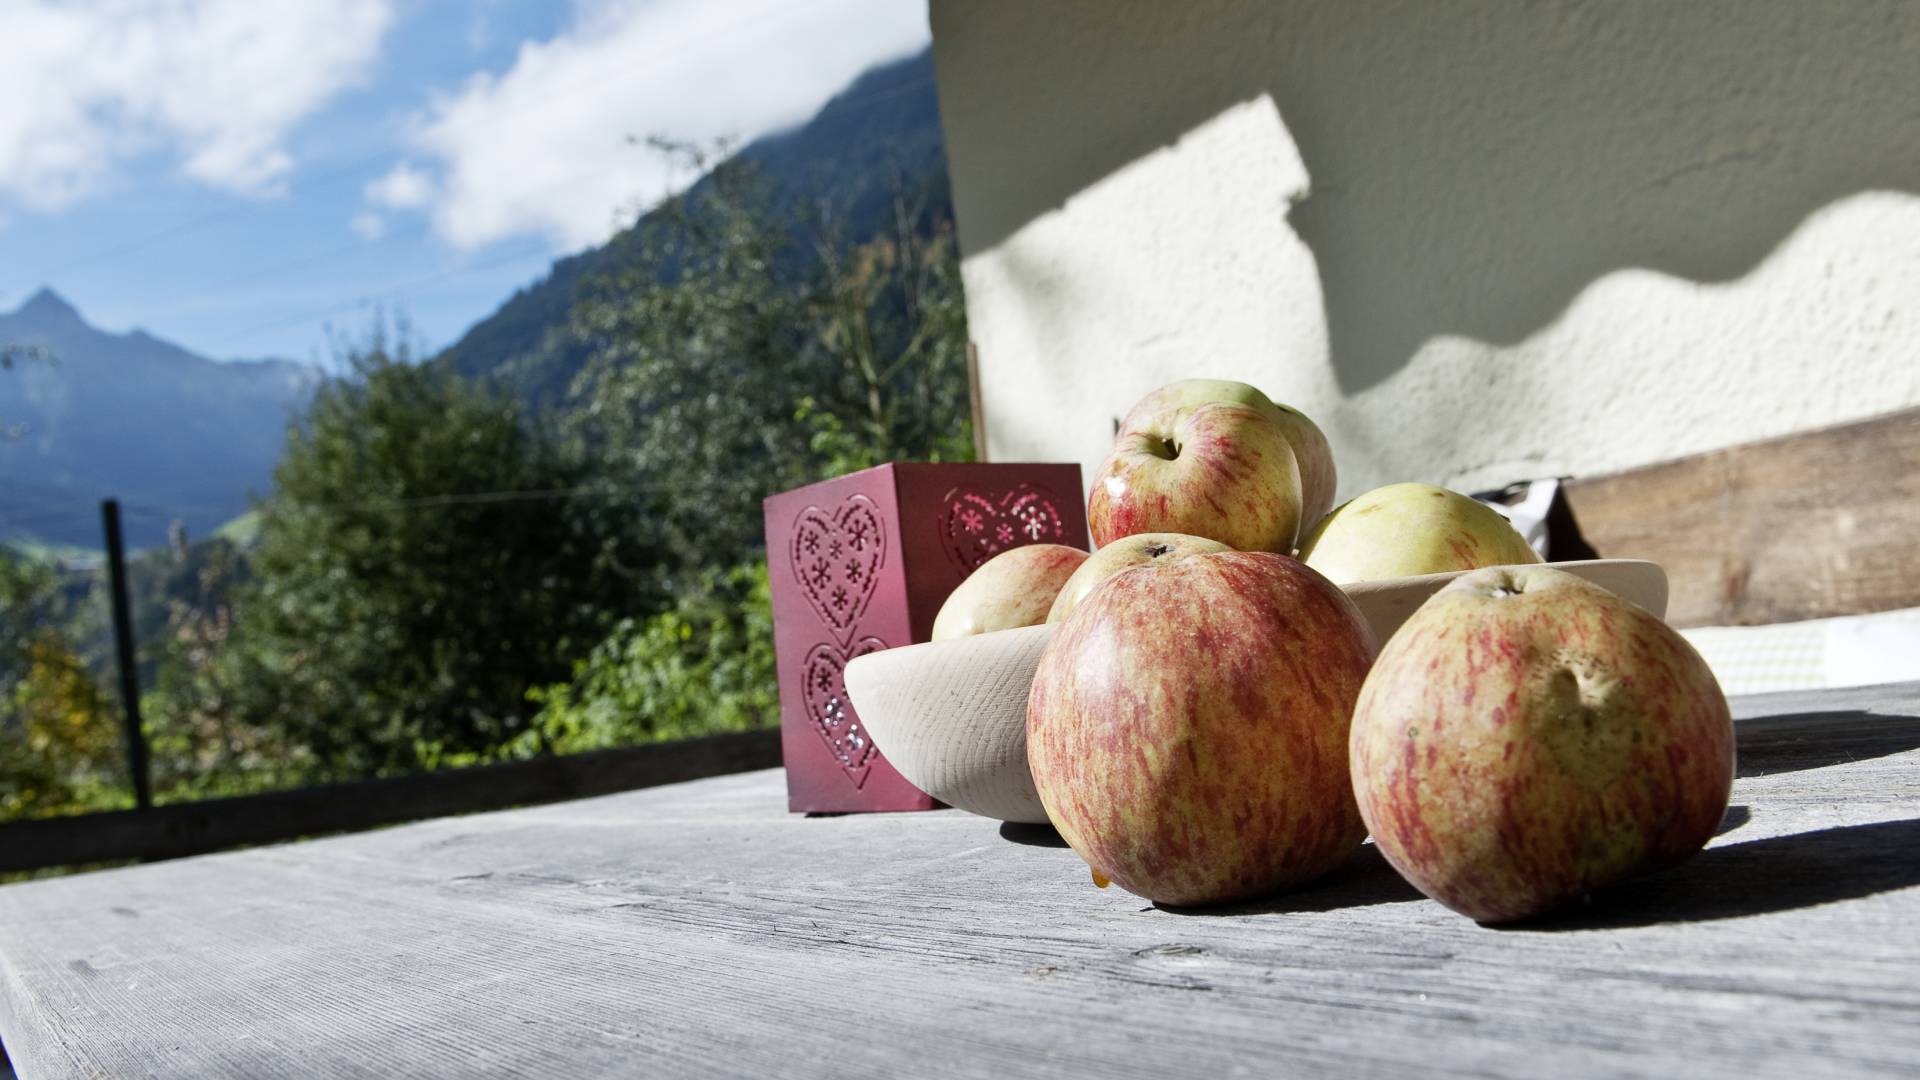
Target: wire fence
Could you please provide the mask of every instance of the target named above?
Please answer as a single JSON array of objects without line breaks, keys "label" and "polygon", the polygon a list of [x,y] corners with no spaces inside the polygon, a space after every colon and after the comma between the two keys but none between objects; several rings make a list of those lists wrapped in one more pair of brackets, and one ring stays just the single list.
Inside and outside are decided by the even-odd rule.
[{"label": "wire fence", "polygon": [[[689,576],[674,594],[609,586],[639,580],[581,520],[607,508],[629,508],[667,485],[588,486],[446,492],[289,506],[265,503],[220,530],[196,536],[184,524],[193,508],[110,501],[89,507],[38,493],[0,496],[0,538],[17,552],[0,560],[0,822],[143,807],[516,762],[706,735],[769,729],[778,722],[771,667],[770,616],[752,568]],[[259,525],[297,513],[329,518],[323,552],[262,545]],[[72,529],[90,510],[97,539],[90,545]],[[50,527],[64,529],[61,542],[22,543]]]}]

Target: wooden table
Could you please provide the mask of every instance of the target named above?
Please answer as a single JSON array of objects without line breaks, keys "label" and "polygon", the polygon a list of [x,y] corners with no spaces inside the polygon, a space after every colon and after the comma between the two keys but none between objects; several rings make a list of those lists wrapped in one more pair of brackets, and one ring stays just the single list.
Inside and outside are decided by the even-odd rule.
[{"label": "wooden table", "polygon": [[759,772],[541,808],[438,820],[390,830],[0,888],[0,1034],[22,1077],[107,1076],[923,1076],[1540,1075],[1779,1076],[1906,1074],[1920,1072],[1920,684],[1738,700],[1743,766],[1723,835],[1691,864],[1602,894],[1563,918],[1518,929],[1485,929],[1418,896],[1367,848],[1346,870],[1308,890],[1232,911],[1192,915],[1157,909],[1116,889],[1096,891],[1079,859],[1044,828],[1004,826],[957,812],[808,819],[785,814],[780,773]]}]

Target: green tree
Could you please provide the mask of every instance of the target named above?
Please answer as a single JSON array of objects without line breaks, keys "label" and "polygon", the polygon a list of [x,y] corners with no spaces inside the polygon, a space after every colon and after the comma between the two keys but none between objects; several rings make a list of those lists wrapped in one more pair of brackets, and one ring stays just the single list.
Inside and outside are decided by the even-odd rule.
[{"label": "green tree", "polygon": [[116,711],[51,617],[57,585],[48,567],[0,552],[0,820],[112,808],[124,804],[123,758]]},{"label": "green tree", "polygon": [[896,192],[892,231],[851,247],[825,239],[815,242],[821,274],[811,290],[808,336],[825,357],[822,385],[799,398],[797,417],[807,428],[814,473],[830,477],[892,460],[970,461],[974,453],[966,350],[968,337],[957,250],[950,222],[926,219],[924,205]]},{"label": "green tree", "polygon": [[536,729],[516,748],[523,754],[536,751],[572,752],[771,726],[778,723],[771,613],[764,561],[719,572],[707,572],[666,611],[645,619],[625,619],[576,666],[573,681],[534,692],[543,707]]},{"label": "green tree", "polygon": [[655,210],[642,257],[633,268],[590,285],[574,316],[574,332],[593,346],[592,358],[574,384],[570,431],[608,484],[646,485],[655,494],[665,547],[663,566],[680,571],[732,567],[760,543],[762,498],[781,489],[889,460],[964,460],[972,457],[964,305],[950,224],[928,218],[922,205],[900,194],[891,232],[850,247],[822,225],[810,245],[812,274],[794,275],[796,225],[775,217],[770,185],[751,163],[734,157],[715,166],[701,186]]},{"label": "green tree", "polygon": [[644,235],[645,254],[633,268],[594,283],[576,309],[573,330],[594,348],[575,386],[567,425],[574,442],[592,456],[600,482],[606,490],[644,491],[653,499],[655,536],[670,588],[688,571],[735,562],[759,540],[761,498],[798,480],[806,453],[805,433],[793,422],[794,398],[807,387],[806,298],[780,283],[777,264],[789,238],[766,210],[770,196],[763,178],[736,159],[717,165],[699,195],[668,200]]},{"label": "green tree", "polygon": [[[571,658],[583,654],[621,614],[657,608],[638,573],[646,552],[624,540],[643,533],[631,520],[609,541],[577,507],[589,497],[583,469],[517,403],[414,359],[379,329],[348,357],[351,375],[324,385],[291,435],[270,498],[261,505],[260,539],[224,650],[243,674],[226,685],[252,698],[239,705],[252,720],[310,754],[319,776],[364,775],[431,765],[446,757],[489,753],[526,730],[534,710],[527,691],[568,676]],[[645,516],[644,496],[631,495],[601,515]]]},{"label": "green tree", "polygon": [[156,799],[163,802],[248,793],[297,785],[316,768],[312,754],[265,720],[265,693],[276,674],[260,655],[243,647],[230,647],[236,628],[234,604],[248,577],[248,558],[240,546],[221,537],[194,544],[181,559],[170,552],[148,553],[168,564],[157,605],[164,614],[164,624],[140,640],[155,647],[157,675],[141,702],[147,724]]},{"label": "green tree", "polygon": [[930,218],[923,205],[896,192],[892,229],[850,246],[822,227],[811,244],[813,274],[796,278],[789,270],[797,229],[769,212],[773,195],[751,165],[732,158],[712,171],[706,184],[657,211],[649,257],[631,271],[600,283],[578,309],[575,331],[596,344],[594,357],[574,386],[573,438],[592,455],[604,485],[645,477],[664,526],[663,588],[678,596],[673,607],[650,618],[624,621],[562,682],[536,694],[545,707],[536,732],[518,747],[570,750],[775,724],[778,710],[762,541],[761,499],[779,490],[891,460],[968,460],[972,455],[964,305],[950,223]]}]

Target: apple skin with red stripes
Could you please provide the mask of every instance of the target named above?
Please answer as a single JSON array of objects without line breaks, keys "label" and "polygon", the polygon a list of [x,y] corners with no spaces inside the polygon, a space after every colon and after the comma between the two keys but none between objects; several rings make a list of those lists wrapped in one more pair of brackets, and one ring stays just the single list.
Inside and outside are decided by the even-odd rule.
[{"label": "apple skin with red stripes", "polygon": [[1126,570],[1145,566],[1162,565],[1198,554],[1214,553],[1233,550],[1224,544],[1201,537],[1168,533],[1136,533],[1105,545],[1077,568],[1061,588],[1045,619],[1046,623],[1057,623],[1065,620],[1082,599],[1111,577]]},{"label": "apple skin with red stripes", "polygon": [[1386,644],[1358,699],[1351,731],[1351,772],[1358,805],[1379,850],[1408,881],[1439,903],[1483,923],[1509,922],[1549,911],[1625,877],[1685,861],[1712,838],[1727,808],[1735,762],[1734,734],[1726,699],[1704,661],[1678,633],[1644,609],[1578,577],[1545,567],[1497,567],[1466,574],[1432,596]]},{"label": "apple skin with red stripes", "polygon": [[929,640],[939,641],[1044,623],[1063,587],[1089,557],[1087,551],[1061,544],[1031,544],[1004,551],[979,566],[949,595],[934,619]]},{"label": "apple skin with red stripes", "polygon": [[1318,878],[1354,853],[1365,835],[1346,770],[1350,713],[1378,645],[1356,606],[1335,585],[1289,556],[1220,551],[1122,571],[1088,594],[1059,626],[1038,664],[1028,702],[1028,762],[1043,805],[1062,837],[1099,874],[1137,895],[1176,907],[1227,903],[1265,895]]},{"label": "apple skin with red stripes", "polygon": [[1303,503],[1300,529],[1303,534],[1331,509],[1337,484],[1337,473],[1330,443],[1320,428],[1301,411],[1275,402],[1259,389],[1243,382],[1205,378],[1186,378],[1160,387],[1139,400],[1118,428],[1123,431],[1210,401],[1222,401],[1251,406],[1273,420],[1282,428],[1294,453],[1300,474]]},{"label": "apple skin with red stripes", "polygon": [[1299,466],[1285,430],[1266,414],[1250,406],[1225,402],[1209,402],[1150,415],[1135,415],[1116,437],[1114,448],[1095,473],[1088,502],[1088,521],[1096,548],[1138,533],[1180,533],[1208,538],[1240,551],[1292,552],[1302,522],[1303,500]]}]

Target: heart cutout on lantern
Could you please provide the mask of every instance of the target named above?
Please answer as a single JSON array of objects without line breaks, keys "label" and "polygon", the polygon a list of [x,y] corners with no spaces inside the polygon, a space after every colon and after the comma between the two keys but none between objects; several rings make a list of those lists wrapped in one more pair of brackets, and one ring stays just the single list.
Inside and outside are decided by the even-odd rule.
[{"label": "heart cutout on lantern", "polygon": [[845,666],[850,659],[888,648],[880,639],[870,636],[855,641],[849,650],[829,641],[818,644],[809,651],[802,669],[802,695],[809,724],[822,739],[855,788],[862,788],[877,752],[848,700],[844,679]]},{"label": "heart cutout on lantern", "polygon": [[800,513],[793,529],[789,552],[793,572],[817,618],[845,639],[865,610],[877,586],[885,556],[886,538],[882,520],[869,497],[855,494],[832,514],[817,506],[809,506]]},{"label": "heart cutout on lantern", "polygon": [[969,572],[992,557],[1010,549],[1032,543],[1062,543],[1067,535],[1054,493],[1039,486],[1025,483],[998,495],[973,487],[955,487],[943,500],[940,532],[949,558]]}]

